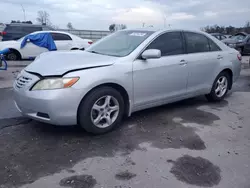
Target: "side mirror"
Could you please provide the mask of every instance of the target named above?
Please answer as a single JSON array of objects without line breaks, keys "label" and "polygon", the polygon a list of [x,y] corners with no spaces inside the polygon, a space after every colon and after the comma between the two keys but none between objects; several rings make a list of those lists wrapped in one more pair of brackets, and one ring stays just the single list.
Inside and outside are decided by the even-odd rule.
[{"label": "side mirror", "polygon": [[147,49],[149,50],[145,50],[142,54],[141,57],[146,60],[147,59],[156,59],[161,57],[161,51],[157,49]]}]

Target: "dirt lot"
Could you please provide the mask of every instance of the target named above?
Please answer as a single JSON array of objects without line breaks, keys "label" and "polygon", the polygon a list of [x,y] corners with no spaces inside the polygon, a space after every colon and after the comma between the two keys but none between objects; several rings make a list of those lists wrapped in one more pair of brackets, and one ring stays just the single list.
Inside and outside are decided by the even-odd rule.
[{"label": "dirt lot", "polygon": [[203,96],[136,113],[132,117],[125,119],[123,124],[112,132],[101,136],[92,136],[75,127],[57,127],[37,122],[21,117],[13,106],[11,84],[15,75],[21,68],[11,66],[10,71],[0,75],[0,83],[2,87],[0,93],[0,188],[22,187],[27,188],[42,188],[49,187],[58,188],[62,187],[83,188],[153,188],[162,188],[169,187],[173,188],[202,187],[235,188],[249,188],[250,160],[250,94],[250,68],[248,62],[249,57],[245,57],[241,76],[225,100],[220,103],[208,103]]}]

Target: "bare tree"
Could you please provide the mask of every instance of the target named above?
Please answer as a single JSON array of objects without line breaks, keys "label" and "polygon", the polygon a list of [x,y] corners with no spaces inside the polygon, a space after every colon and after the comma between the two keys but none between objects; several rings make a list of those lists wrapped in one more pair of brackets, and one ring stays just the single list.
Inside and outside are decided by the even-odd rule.
[{"label": "bare tree", "polygon": [[67,25],[67,27],[69,30],[73,30],[74,29],[72,23],[70,21]]},{"label": "bare tree", "polygon": [[50,16],[48,12],[44,11],[38,11],[37,15],[37,19],[38,23],[39,23],[43,25],[51,25],[50,18]]}]

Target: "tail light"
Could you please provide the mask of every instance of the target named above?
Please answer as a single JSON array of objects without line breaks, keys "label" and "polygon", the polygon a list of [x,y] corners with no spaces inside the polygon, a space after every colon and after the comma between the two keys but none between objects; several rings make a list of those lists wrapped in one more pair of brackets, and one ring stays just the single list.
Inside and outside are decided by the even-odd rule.
[{"label": "tail light", "polygon": [[92,45],[90,44],[94,43],[92,41],[88,41],[88,44]]},{"label": "tail light", "polygon": [[241,54],[237,54],[237,57],[240,62],[242,59],[242,55]]},{"label": "tail light", "polygon": [[2,36],[7,34],[5,33],[7,32],[0,32],[0,36],[1,34]]}]

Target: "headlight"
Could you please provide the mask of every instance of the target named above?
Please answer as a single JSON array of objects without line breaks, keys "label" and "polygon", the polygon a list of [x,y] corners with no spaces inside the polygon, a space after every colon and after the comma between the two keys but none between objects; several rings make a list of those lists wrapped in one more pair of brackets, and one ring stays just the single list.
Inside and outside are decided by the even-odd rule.
[{"label": "headlight", "polygon": [[48,90],[57,89],[68,88],[74,85],[79,79],[79,77],[74,77],[72,78],[48,78],[41,80],[35,84],[31,90]]}]

